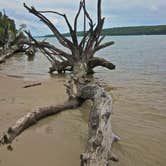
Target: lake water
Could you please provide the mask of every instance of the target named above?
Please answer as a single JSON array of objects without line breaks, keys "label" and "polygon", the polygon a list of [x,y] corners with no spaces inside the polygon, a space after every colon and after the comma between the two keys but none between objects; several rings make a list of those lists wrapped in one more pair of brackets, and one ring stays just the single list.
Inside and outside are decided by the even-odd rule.
[{"label": "lake water", "polygon": [[[110,92],[113,97],[113,107],[114,113],[112,116],[113,131],[121,137],[121,141],[118,143],[113,145],[113,150],[119,157],[120,162],[112,164],[119,166],[166,166],[166,36],[115,36],[113,37],[108,37],[104,40],[111,40],[115,41],[115,45],[112,46],[101,51],[97,54],[109,60],[116,65],[116,70],[111,71],[101,68],[97,68],[96,71],[95,77],[112,89]],[[6,75],[20,77],[26,80],[40,80],[53,78],[48,73],[48,68],[50,64],[44,56],[40,54],[38,54],[33,61],[27,61],[27,56],[18,55],[7,61],[7,63],[0,66],[0,72]],[[85,124],[87,117],[83,120],[82,118],[87,115],[80,116],[81,113],[79,113],[79,125],[82,125],[85,134],[87,130]],[[72,127],[73,126],[78,124],[78,113],[72,113]],[[81,146],[85,144],[85,136],[79,136],[81,137],[77,137],[81,143]],[[63,165],[57,165],[62,166],[70,165],[70,159]],[[51,42],[56,43],[55,38],[49,38]],[[68,131],[69,136],[73,134],[73,129]],[[71,118],[71,116],[66,113],[64,118]],[[75,144],[74,146],[76,150],[80,144]],[[48,165],[50,166],[55,164],[53,163]],[[73,154],[77,153],[72,150]],[[68,147],[72,148],[72,144]],[[47,161],[47,155],[45,157]],[[67,146],[71,143],[69,142]]]}]

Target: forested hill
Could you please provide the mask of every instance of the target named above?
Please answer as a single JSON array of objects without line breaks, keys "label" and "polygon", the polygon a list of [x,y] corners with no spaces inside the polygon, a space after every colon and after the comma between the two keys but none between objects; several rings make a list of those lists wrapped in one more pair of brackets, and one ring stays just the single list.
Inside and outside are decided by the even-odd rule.
[{"label": "forested hill", "polygon": [[160,25],[156,26],[144,26],[128,27],[124,27],[114,28],[104,29],[103,31],[103,35],[166,35],[166,25]]},{"label": "forested hill", "polygon": [[[137,26],[133,27],[135,26],[129,27],[119,27],[104,29],[102,33],[102,35],[110,35],[114,36],[129,35],[166,35],[166,25],[159,25],[155,26]],[[78,32],[78,36],[82,36],[83,34],[83,32]],[[47,35],[44,37],[53,37],[53,35]],[[68,36],[69,36],[69,33],[66,33],[63,35]]]},{"label": "forested hill", "polygon": [[16,29],[14,20],[10,19],[6,14],[3,14],[0,10],[0,47],[2,47],[10,38],[11,40],[15,38],[17,30]]}]

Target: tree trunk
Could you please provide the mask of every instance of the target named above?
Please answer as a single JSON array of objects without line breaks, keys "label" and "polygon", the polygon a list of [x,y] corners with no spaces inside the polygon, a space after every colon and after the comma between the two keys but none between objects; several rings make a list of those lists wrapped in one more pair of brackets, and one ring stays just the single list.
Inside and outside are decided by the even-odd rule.
[{"label": "tree trunk", "polygon": [[81,98],[91,99],[93,102],[92,108],[90,113],[89,122],[89,133],[87,147],[85,152],[81,156],[81,166],[109,166],[110,162],[110,160],[118,160],[115,155],[114,156],[111,149],[113,141],[118,141],[119,137],[115,135],[112,131],[111,123],[112,103],[112,99],[110,95],[102,88],[96,85],[88,85],[90,86],[85,86],[82,90]]}]

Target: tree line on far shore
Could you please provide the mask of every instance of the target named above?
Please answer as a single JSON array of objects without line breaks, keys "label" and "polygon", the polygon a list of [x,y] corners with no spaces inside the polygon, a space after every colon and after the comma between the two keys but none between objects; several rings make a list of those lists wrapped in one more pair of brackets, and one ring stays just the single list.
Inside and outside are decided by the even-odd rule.
[{"label": "tree line on far shore", "polygon": [[[115,36],[136,35],[166,35],[166,25],[158,25],[154,26],[135,26],[121,27],[109,28],[103,29],[102,34],[102,35],[111,36]],[[77,33],[78,36],[82,36],[85,35],[81,31]],[[68,33],[64,33],[64,36],[70,36],[70,34]],[[51,35],[47,35],[44,37],[54,37]]]},{"label": "tree line on far shore", "polygon": [[142,26],[128,27],[124,27],[112,28],[104,29],[103,32],[104,35],[166,35],[166,25],[159,25],[155,26]]}]

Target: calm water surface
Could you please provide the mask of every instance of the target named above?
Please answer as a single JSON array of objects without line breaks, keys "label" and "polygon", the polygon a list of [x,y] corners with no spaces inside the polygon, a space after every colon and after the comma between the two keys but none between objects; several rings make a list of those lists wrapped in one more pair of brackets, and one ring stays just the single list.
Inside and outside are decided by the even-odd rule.
[{"label": "calm water surface", "polygon": [[[107,37],[106,40],[111,40],[115,41],[115,45],[105,49],[97,54],[108,59],[116,65],[116,70],[112,71],[97,67],[95,77],[107,85],[114,88],[110,92],[113,97],[113,105],[114,113],[112,117],[113,131],[121,137],[121,141],[118,143],[113,145],[113,150],[119,157],[120,162],[112,164],[119,166],[166,166],[166,36],[124,36],[119,37]],[[33,132],[42,133],[43,139],[50,141],[49,145],[44,145],[45,149],[41,153],[45,157],[36,165],[45,166],[48,161],[50,166],[54,165],[61,166],[71,165],[74,166],[79,165],[79,155],[83,148],[86,142],[87,124],[88,114],[81,111],[74,111],[70,114],[66,112],[54,118],[54,122],[52,119],[44,120],[38,127],[30,129]],[[10,60],[5,64],[0,66],[0,72],[11,76],[19,76],[26,80],[31,80],[48,79],[51,77],[48,72],[49,63],[43,55],[38,54],[33,61],[27,61],[27,57],[25,56],[18,55]],[[29,165],[34,166],[32,160],[35,160],[34,153],[40,153],[40,151],[36,150],[30,152],[29,159],[25,158],[19,163],[24,163],[25,166]],[[47,137],[45,128],[47,128],[50,122],[52,132],[50,131],[52,137]],[[14,159],[7,158],[9,161],[7,166],[17,166],[11,164]],[[53,140],[59,149],[53,148],[51,144]],[[20,155],[24,148],[22,147],[17,151]],[[58,131],[58,137],[54,132],[54,126]],[[49,153],[51,148],[52,153],[56,150],[55,156]],[[50,38],[49,41],[56,42],[54,38]],[[20,144],[23,144],[24,140],[20,140]],[[41,136],[36,135],[36,139]],[[15,158],[20,156],[15,154]],[[59,126],[58,130],[55,126]],[[41,141],[38,142],[40,145]]]}]

